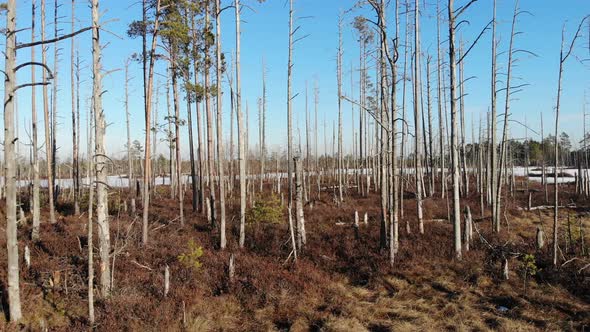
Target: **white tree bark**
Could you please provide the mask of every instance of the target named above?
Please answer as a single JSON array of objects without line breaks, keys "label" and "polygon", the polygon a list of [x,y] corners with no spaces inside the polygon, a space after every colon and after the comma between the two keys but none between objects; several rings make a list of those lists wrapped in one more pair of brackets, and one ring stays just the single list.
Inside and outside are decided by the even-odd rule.
[{"label": "white tree bark", "polygon": [[6,10],[6,41],[5,62],[4,109],[4,149],[6,189],[6,234],[7,256],[8,296],[9,312],[11,321],[18,321],[22,318],[20,297],[19,276],[19,259],[17,233],[17,202],[16,171],[17,165],[16,161],[15,148],[17,141],[15,134],[15,118],[16,74],[15,70],[16,54],[16,0],[8,0]]},{"label": "white tree bark", "polygon": [[241,107],[241,74],[240,51],[241,34],[240,29],[240,0],[235,0],[236,32],[236,107],[238,127],[239,162],[240,184],[240,229],[239,244],[240,248],[243,248],[245,244],[245,230],[246,196],[246,134],[244,131],[243,117]]}]

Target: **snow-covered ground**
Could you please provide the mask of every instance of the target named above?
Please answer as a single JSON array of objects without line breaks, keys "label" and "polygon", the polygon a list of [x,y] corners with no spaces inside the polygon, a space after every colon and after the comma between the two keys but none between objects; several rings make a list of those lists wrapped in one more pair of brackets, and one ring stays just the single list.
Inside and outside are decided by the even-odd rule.
[{"label": "snow-covered ground", "polygon": [[[528,169],[524,167],[514,167],[513,171],[516,176],[525,176],[529,174],[537,176],[529,176],[529,180],[540,182],[542,172],[540,168],[536,167],[529,167]],[[117,188],[129,187],[129,180],[126,175],[114,175],[107,177],[107,182],[110,187]],[[578,169],[566,168],[559,168],[559,173],[565,173],[571,175],[570,177],[562,177],[558,178],[558,183],[571,183],[575,182],[575,177],[578,173]],[[73,179],[56,179],[57,184],[63,189],[71,188],[73,184]],[[170,185],[170,177],[166,176],[158,176],[155,180],[156,185]],[[266,179],[287,178],[287,173],[274,173],[265,173]],[[27,179],[17,182],[17,186],[22,187],[30,186],[31,181]],[[186,174],[182,177],[184,183],[191,183],[191,176]],[[81,181],[82,186],[88,186],[89,182],[88,178],[83,178]],[[48,183],[46,179],[42,179],[40,182],[41,187],[47,187]],[[554,176],[547,176],[547,183],[554,183]],[[546,167],[546,174],[553,173],[553,167]],[[250,179],[259,179],[258,175],[254,174],[247,177]],[[405,170],[406,174],[411,174],[414,170],[410,168]],[[357,171],[349,168],[348,173],[353,174]],[[590,177],[590,169],[583,169],[582,172],[587,172]],[[3,176],[0,180],[0,184],[4,183]],[[323,172],[329,174],[332,172]],[[369,174],[372,172],[367,170]],[[309,174],[316,174],[314,172]]]}]

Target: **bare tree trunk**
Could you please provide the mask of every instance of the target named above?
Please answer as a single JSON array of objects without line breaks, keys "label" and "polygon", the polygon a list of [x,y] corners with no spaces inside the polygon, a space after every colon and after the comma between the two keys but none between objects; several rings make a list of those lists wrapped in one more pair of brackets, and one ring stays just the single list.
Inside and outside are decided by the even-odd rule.
[{"label": "bare tree trunk", "polygon": [[226,247],[226,236],[225,232],[226,224],[225,201],[225,179],[224,160],[223,137],[222,114],[222,88],[221,84],[222,76],[221,41],[221,20],[220,15],[221,13],[220,0],[216,0],[216,68],[217,112],[217,145],[218,161],[219,189],[220,219],[220,248],[223,249]]},{"label": "bare tree trunk", "polygon": [[[48,195],[50,214],[50,221],[52,224],[56,222],[55,214],[54,191],[54,179],[51,174],[53,155],[51,139],[51,133],[50,118],[48,94],[48,86],[43,84],[44,123],[45,131],[45,143],[46,155],[47,171],[48,191]],[[45,0],[41,0],[41,41],[45,41]],[[47,50],[46,46],[42,45],[42,63],[47,65]],[[44,69],[42,77],[44,83],[47,81],[47,74]]]},{"label": "bare tree trunk", "polygon": [[444,94],[442,90],[441,73],[443,72],[442,63],[442,57],[440,43],[440,17],[439,4],[437,1],[437,100],[439,123],[439,146],[440,150],[441,188],[441,198],[445,198],[447,189],[446,186],[447,180],[446,182],[445,147],[445,130],[443,113],[442,100]]},{"label": "bare tree trunk", "polygon": [[[95,320],[94,305],[94,262],[93,257],[94,253],[93,230],[93,216],[94,194],[94,180],[91,171],[88,176],[89,186],[88,215],[87,232],[87,248],[88,260],[87,264],[88,274],[88,278],[87,283],[88,287],[87,291],[88,301],[88,311],[90,324],[93,325]],[[88,164],[89,169],[93,169],[93,158],[89,157]],[[92,139],[91,135],[88,136],[88,150],[90,153]],[[88,113],[92,113],[91,108]]]},{"label": "bare tree trunk", "polygon": [[319,165],[319,160],[318,137],[318,115],[319,93],[319,89],[317,85],[317,81],[316,80],[314,90],[314,113],[315,117],[314,126],[314,131],[315,137],[314,141],[315,149],[314,147],[315,155],[315,167],[317,187],[317,199],[320,200],[321,190],[321,171]]},{"label": "bare tree trunk", "polygon": [[461,223],[460,200],[459,186],[460,181],[458,147],[458,125],[456,101],[456,70],[455,47],[455,15],[453,7],[454,0],[448,0],[448,13],[449,35],[449,55],[450,77],[450,85],[451,127],[451,136],[452,144],[451,153],[452,157],[453,187],[453,218],[454,240],[454,251],[457,259],[462,259],[461,242]]},{"label": "bare tree trunk", "polygon": [[127,59],[125,63],[125,107],[126,119],[127,141],[127,148],[128,170],[128,185],[130,193],[133,188],[134,184],[133,177],[133,162],[131,152],[131,147],[132,149],[131,142],[130,123],[129,100],[129,91],[128,87],[130,79],[129,76],[129,69],[130,59]]},{"label": "bare tree trunk", "polygon": [[338,194],[339,192],[338,200],[338,204],[341,204],[343,201],[343,191],[342,184],[343,176],[342,172],[343,164],[343,160],[342,127],[342,104],[341,100],[342,94],[342,60],[343,56],[342,39],[342,17],[339,17],[339,42],[337,59],[338,65],[337,73],[338,79],[338,166]]},{"label": "bare tree trunk", "polygon": [[[71,39],[71,52],[70,56],[71,64],[70,68],[71,90],[72,125],[73,154],[72,161],[74,200],[74,208],[76,216],[80,214],[79,197],[80,193],[79,184],[80,177],[79,176],[79,149],[78,144],[77,115],[75,85],[75,64],[74,60],[75,50],[75,40],[73,36]],[[72,18],[71,27],[71,32],[75,33],[75,0],[72,0],[71,5]]]},{"label": "bare tree trunk", "polygon": [[[187,97],[187,121],[189,137],[189,157],[190,161],[191,181],[192,201],[191,199],[192,211],[196,213],[198,206],[198,198],[197,183],[196,170],[195,159],[193,133],[192,108],[192,102],[194,97],[196,103],[195,93],[191,95],[190,92]],[[185,79],[186,84],[190,83],[190,77],[187,76]]]},{"label": "bare tree trunk", "polygon": [[262,69],[262,83],[263,87],[262,96],[262,107],[261,130],[260,128],[261,134],[260,140],[261,150],[261,154],[260,158],[261,160],[261,185],[260,190],[263,191],[263,183],[265,176],[266,147],[266,108],[267,104],[266,83],[266,76],[264,59],[263,58]]},{"label": "bare tree trunk", "polygon": [[[469,176],[467,167],[466,154],[465,143],[466,139],[465,130],[465,115],[464,98],[465,94],[464,89],[465,85],[463,64],[462,60],[459,64],[459,99],[460,105],[461,137],[461,145],[460,150],[461,162],[463,185],[463,193],[466,198],[469,193]],[[462,58],[463,56],[463,46],[461,41],[459,53],[459,57]]]},{"label": "bare tree trunk", "polygon": [[17,143],[14,126],[15,122],[14,111],[15,111],[16,81],[16,73],[15,69],[16,55],[16,0],[8,0],[6,10],[6,50],[5,54],[4,119],[5,128],[4,141],[4,148],[6,191],[6,232],[7,260],[8,298],[10,321],[18,321],[22,318],[20,298],[19,275],[19,260],[17,232],[17,202],[16,171],[17,165],[15,153],[15,147]]},{"label": "bare tree trunk", "polygon": [[[177,165],[176,170],[177,186],[179,210],[180,225],[184,227],[184,192],[182,182],[182,162],[180,146],[180,111],[178,91],[177,80],[176,55],[177,50],[175,45],[172,46],[172,85],[174,102],[175,120],[175,140],[174,138]],[[154,150],[155,152],[155,145]]]},{"label": "bare tree trunk", "polygon": [[561,103],[562,80],[563,72],[563,66],[565,62],[571,54],[577,39],[580,35],[581,28],[586,20],[590,18],[590,15],[584,17],[580,23],[568,49],[564,49],[565,37],[565,24],[562,31],[562,41],[560,55],[560,59],[558,81],[556,106],[554,148],[554,161],[555,165],[554,172],[554,213],[553,236],[553,265],[556,266],[558,258],[557,256],[558,248],[558,212],[559,208],[558,179],[558,169],[559,161],[558,157],[559,149],[558,141],[559,119],[559,114]]},{"label": "bare tree trunk", "polygon": [[429,191],[430,195],[434,195],[435,189],[435,179],[437,171],[436,171],[434,159],[433,140],[432,112],[431,92],[430,81],[430,64],[431,58],[429,54],[427,57],[427,69],[426,73],[427,77],[427,98],[428,120],[428,137],[429,157],[431,170],[431,174],[429,184]]},{"label": "bare tree trunk", "polygon": [[[409,2],[406,2],[405,19],[406,24],[405,31],[405,41],[406,47],[404,47],[404,65],[402,77],[403,77],[402,94],[402,135],[400,151],[401,158],[400,161],[400,178],[399,185],[400,199],[399,210],[401,219],[404,219],[404,183],[403,178],[404,178],[406,162],[405,163],[406,154],[405,156],[408,130],[408,125],[406,119],[406,92],[407,84],[406,84],[408,65],[408,55],[410,51],[411,44],[409,40],[410,25],[409,16]],[[410,230],[409,221],[406,218],[406,230],[409,234]]]},{"label": "bare tree trunk", "polygon": [[239,247],[243,248],[245,244],[245,231],[246,195],[246,145],[246,137],[247,133],[244,132],[244,128],[243,117],[241,107],[241,83],[240,44],[241,40],[240,23],[240,0],[235,0],[236,34],[236,107],[238,127],[239,161],[240,183],[240,226]]},{"label": "bare tree trunk", "polygon": [[295,198],[296,212],[297,234],[297,246],[300,253],[306,243],[306,239],[305,224],[303,208],[303,188],[302,184],[303,172],[301,165],[301,161],[299,157],[294,157],[295,185],[295,189],[296,193]]},{"label": "bare tree trunk", "polygon": [[95,156],[96,161],[95,165],[97,198],[97,222],[99,234],[100,270],[101,272],[100,278],[102,295],[108,297],[111,291],[111,273],[109,261],[110,255],[110,236],[108,214],[107,179],[107,159],[105,149],[105,131],[106,127],[105,116],[102,106],[102,79],[101,50],[99,32],[100,32],[99,17],[99,0],[92,0],[92,11],[93,33],[92,37],[93,73],[93,98],[95,125]]},{"label": "bare tree trunk", "polygon": [[[51,99],[52,104],[51,121],[52,130],[51,131],[51,144],[47,147],[52,149],[51,172],[51,176],[55,186],[57,183],[56,177],[57,155],[56,135],[57,133],[57,116],[58,106],[57,102],[58,82],[58,69],[59,61],[58,57],[59,45],[56,41],[54,45],[53,74],[52,92]],[[54,0],[54,38],[57,38],[58,34],[58,1]],[[56,186],[54,193],[54,202],[57,203],[59,196],[59,191]]]},{"label": "bare tree trunk", "polygon": [[154,24],[153,34],[149,60],[148,85],[146,92],[145,134],[145,148],[143,190],[143,208],[142,231],[142,244],[147,246],[148,240],[148,229],[150,196],[149,198],[150,190],[149,185],[151,173],[150,137],[151,125],[150,127],[151,117],[151,106],[155,58],[155,51],[157,43],[159,24],[160,6],[161,0],[157,0],[156,5],[156,14]]},{"label": "bare tree trunk", "polygon": [[[399,250],[399,222],[398,218],[399,190],[399,180],[397,174],[397,148],[396,144],[397,138],[397,120],[396,92],[397,84],[395,79],[392,80],[391,97],[391,123],[390,127],[391,131],[389,134],[390,138],[390,166],[388,172],[389,181],[390,205],[390,264],[392,267],[395,261],[395,256]],[[399,1],[396,0],[395,5],[395,14],[396,28],[395,39],[399,38]],[[393,78],[397,77],[397,69],[395,61],[392,66],[392,76]],[[397,52],[397,48],[393,51]]]},{"label": "bare tree trunk", "polygon": [[489,161],[491,178],[491,194],[492,198],[491,203],[492,207],[492,225],[495,232],[499,232],[500,226],[500,219],[497,198],[498,200],[498,181],[501,181],[501,176],[496,177],[498,172],[496,140],[497,128],[497,110],[496,106],[497,96],[496,82],[497,70],[497,59],[496,22],[496,0],[493,0],[493,7],[492,32],[492,49],[491,88],[491,116],[490,135],[491,139],[490,150],[490,154],[491,160]]},{"label": "bare tree trunk", "polygon": [[[206,122],[207,130],[207,159],[209,191],[210,202],[212,206],[211,213],[212,211],[211,226],[216,228],[217,218],[215,206],[216,201],[215,194],[215,180],[214,182],[215,166],[214,164],[215,160],[214,138],[213,127],[213,117],[211,109],[211,103],[209,87],[210,85],[209,43],[205,41],[205,88],[204,86],[205,94]],[[209,0],[206,1],[205,26],[207,31],[209,28],[210,15],[209,13],[210,9]]]},{"label": "bare tree trunk", "polygon": [[[515,3],[515,7],[514,11],[508,57],[508,64],[506,80],[506,95],[504,115],[504,125],[501,145],[499,169],[497,181],[494,182],[495,173],[491,173],[492,179],[492,185],[496,183],[496,189],[492,188],[492,194],[495,194],[492,200],[493,208],[495,208],[495,215],[496,219],[494,222],[494,231],[499,233],[500,229],[501,200],[502,188],[502,177],[504,168],[503,166],[506,160],[506,148],[508,144],[508,126],[510,107],[511,86],[513,58],[513,44],[515,33],[515,28],[518,11],[518,0]],[[494,164],[494,152],[492,152],[492,157],[491,164]],[[494,123],[496,119],[494,117],[491,122],[495,129]],[[491,146],[492,150],[495,150],[495,146]]]},{"label": "bare tree trunk", "polygon": [[[199,174],[198,185],[198,201],[197,205],[201,212],[203,211],[203,200],[204,196],[203,191],[203,153],[202,128],[201,124],[202,120],[200,104],[197,98],[195,98],[196,117],[197,127],[197,138],[198,170]],[[198,51],[197,46],[197,38],[195,26],[194,21],[194,13],[191,18],[192,37],[193,47],[193,53],[196,55]],[[194,82],[194,86],[197,87],[199,83],[199,73],[197,60],[195,57],[193,60]]]},{"label": "bare tree trunk", "polygon": [[417,214],[420,234],[424,234],[423,215],[422,189],[423,187],[422,166],[421,135],[421,120],[420,120],[422,101],[422,97],[420,91],[421,86],[420,47],[419,9],[419,0],[415,0],[414,17],[414,25],[415,29],[414,40],[415,49],[414,68],[414,114],[415,136],[415,152],[414,156],[415,164],[415,176],[416,194]]},{"label": "bare tree trunk", "polygon": [[287,91],[287,106],[288,126],[287,141],[288,139],[287,156],[287,162],[288,166],[287,169],[289,196],[289,207],[291,207],[293,196],[292,161],[293,156],[292,145],[292,74],[293,64],[292,60],[293,46],[293,0],[289,0],[289,38],[288,61]]},{"label": "bare tree trunk", "polygon": [[[35,241],[39,240],[40,216],[40,187],[38,149],[38,133],[37,128],[38,124],[37,120],[36,99],[36,91],[35,87],[36,81],[35,74],[36,70],[31,70],[31,83],[33,84],[31,88],[31,101],[32,123],[32,150],[33,161],[32,165],[33,171],[33,190],[32,209],[33,225],[31,238]],[[31,37],[31,41],[35,42],[36,10],[36,0],[32,0]],[[31,61],[35,63],[36,59],[35,53],[36,47],[31,47]]]}]

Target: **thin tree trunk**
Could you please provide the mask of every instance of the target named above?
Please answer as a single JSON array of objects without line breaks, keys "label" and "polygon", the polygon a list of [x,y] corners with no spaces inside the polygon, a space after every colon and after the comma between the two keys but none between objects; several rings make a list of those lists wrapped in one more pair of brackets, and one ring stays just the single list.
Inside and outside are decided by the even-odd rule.
[{"label": "thin tree trunk", "polygon": [[221,41],[221,22],[220,15],[221,13],[220,0],[216,0],[216,64],[217,116],[217,145],[218,161],[219,189],[220,221],[220,248],[223,249],[226,247],[226,224],[225,201],[225,178],[224,161],[223,138],[222,113],[222,88],[221,84],[222,76]]},{"label": "thin tree trunk", "polygon": [[[175,114],[174,118],[175,130],[175,140],[174,138],[177,165],[176,169],[177,187],[178,195],[179,213],[180,225],[184,227],[184,192],[182,182],[182,163],[180,143],[180,109],[178,92],[177,79],[176,56],[176,46],[173,44],[172,53],[172,84],[174,103],[174,108]],[[154,153],[155,151],[155,145],[154,147]]]},{"label": "thin tree trunk", "polygon": [[492,224],[494,232],[499,232],[500,228],[500,212],[498,206],[499,189],[497,181],[501,181],[501,175],[497,177],[498,170],[496,141],[497,111],[496,105],[497,97],[496,81],[497,69],[497,58],[496,23],[496,0],[494,0],[493,3],[492,39],[492,50],[491,101],[491,117],[490,134],[491,138],[490,155],[491,159],[489,163],[490,164],[491,184],[491,194],[492,198],[491,203],[492,207]]},{"label": "thin tree trunk", "polygon": [[292,61],[293,45],[293,0],[289,0],[289,37],[288,60],[287,90],[287,106],[288,126],[287,141],[288,139],[287,156],[287,162],[288,166],[287,169],[289,196],[289,208],[291,207],[293,196],[292,161],[293,156],[292,145],[292,73],[293,65]]},{"label": "thin tree trunk", "polygon": [[6,52],[5,52],[4,121],[5,126],[4,143],[5,174],[6,188],[6,234],[7,256],[8,299],[10,320],[16,322],[22,318],[20,298],[19,275],[19,258],[17,232],[17,200],[16,171],[17,165],[15,153],[15,147],[17,143],[15,135],[15,119],[16,73],[15,69],[16,63],[16,0],[8,0],[6,10]]},{"label": "thin tree trunk", "polygon": [[128,185],[130,193],[133,188],[134,184],[133,177],[133,162],[131,152],[131,140],[130,123],[129,100],[129,91],[128,87],[130,79],[129,76],[129,69],[130,59],[127,59],[125,63],[125,107],[126,119],[127,141],[127,148],[128,170]]},{"label": "thin tree trunk", "polygon": [[[72,125],[73,154],[72,158],[72,162],[74,200],[74,208],[76,216],[80,214],[79,197],[80,192],[79,185],[79,149],[78,145],[77,116],[75,85],[75,64],[74,60],[75,50],[75,40],[73,36],[71,39],[71,52],[70,56],[71,64],[70,68],[71,90]],[[71,5],[72,16],[71,29],[72,35],[75,31],[75,0],[72,0]]]},{"label": "thin tree trunk", "polygon": [[437,1],[437,97],[439,124],[439,137],[440,159],[441,177],[440,175],[441,183],[441,198],[445,199],[446,193],[446,187],[447,179],[446,181],[445,151],[445,147],[444,143],[445,139],[445,131],[443,114],[442,105],[442,99],[444,94],[442,90],[441,74],[443,71],[441,58],[442,58],[440,43],[440,16],[439,5]]},{"label": "thin tree trunk", "polygon": [[[496,189],[492,189],[492,193],[496,195],[493,199],[493,205],[495,205],[495,213],[496,219],[494,223],[494,231],[499,233],[500,229],[501,199],[502,185],[503,163],[504,165],[506,158],[506,147],[508,144],[508,126],[510,107],[511,83],[512,75],[513,53],[513,44],[515,33],[516,20],[518,12],[518,0],[516,0],[512,24],[511,35],[508,54],[508,64],[506,80],[506,96],[504,114],[504,127],[501,145],[499,169],[499,174],[496,183]],[[492,184],[493,186],[495,176],[492,172]],[[494,157],[492,156],[491,164],[495,163]],[[492,127],[495,120],[495,118],[491,119]],[[490,147],[495,151],[495,146]]]},{"label": "thin tree trunk", "polygon": [[459,187],[460,179],[459,167],[458,144],[458,126],[456,98],[456,70],[455,47],[455,16],[453,6],[454,0],[448,0],[448,13],[449,35],[449,56],[450,78],[451,134],[452,145],[451,152],[452,157],[453,187],[453,219],[454,241],[454,249],[456,259],[462,259],[461,242],[461,222],[460,199]]},{"label": "thin tree trunk", "polygon": [[[38,133],[37,128],[38,124],[37,120],[36,99],[36,91],[35,87],[36,81],[35,74],[36,70],[31,70],[31,83],[33,84],[31,88],[31,101],[32,123],[32,133],[33,177],[34,177],[33,184],[33,194],[32,205],[33,225],[31,238],[35,241],[39,241],[40,215],[40,185],[39,170],[38,147]],[[36,8],[36,0],[32,0],[31,37],[31,41],[35,42]],[[31,47],[31,61],[36,62],[35,50],[36,52],[36,47]]]},{"label": "thin tree trunk", "polygon": [[[56,222],[55,214],[54,191],[54,179],[51,174],[53,155],[51,139],[51,131],[50,118],[48,94],[48,86],[43,84],[43,102],[44,116],[45,138],[46,159],[47,167],[48,195],[50,215],[50,221],[52,224]],[[41,41],[45,41],[45,6],[46,0],[41,0]],[[47,47],[43,45],[41,46],[42,52],[42,63],[47,64]],[[43,70],[42,78],[43,82],[47,82],[47,72]]]},{"label": "thin tree trunk", "polygon": [[424,234],[423,215],[422,189],[423,187],[422,166],[421,135],[422,137],[420,114],[421,116],[422,97],[420,91],[421,84],[420,49],[419,7],[419,0],[415,0],[414,17],[414,25],[415,29],[414,40],[415,49],[414,66],[414,114],[415,136],[415,152],[414,156],[415,164],[415,176],[416,194],[417,214],[420,234]]},{"label": "thin tree trunk", "polygon": [[240,45],[241,40],[240,23],[240,0],[235,0],[236,34],[236,107],[238,127],[239,162],[240,182],[240,224],[239,247],[243,248],[245,244],[245,224],[246,202],[246,145],[246,138],[247,133],[244,132],[244,128],[243,117],[241,107],[241,67],[240,58],[241,54]]},{"label": "thin tree trunk", "polygon": [[563,66],[565,62],[571,54],[577,39],[580,35],[580,31],[585,21],[590,18],[590,15],[584,17],[580,23],[568,49],[564,51],[565,29],[565,24],[562,31],[562,41],[560,55],[560,59],[558,81],[556,106],[554,148],[554,161],[555,165],[554,172],[554,212],[553,235],[553,265],[556,266],[558,259],[557,255],[558,249],[558,213],[559,209],[558,178],[558,172],[559,161],[558,157],[559,151],[558,139],[559,121],[559,114],[561,103],[562,82],[563,70]]},{"label": "thin tree trunk", "polygon": [[99,32],[100,32],[99,17],[99,4],[98,0],[92,0],[92,11],[93,33],[92,37],[93,73],[93,98],[95,125],[95,157],[96,161],[95,165],[97,198],[97,222],[99,234],[100,269],[101,273],[100,277],[102,296],[109,297],[111,290],[111,273],[109,261],[110,257],[110,236],[108,214],[107,171],[107,159],[105,149],[105,131],[106,127],[105,116],[102,106],[102,79],[101,50]]},{"label": "thin tree trunk", "polygon": [[341,100],[342,94],[342,65],[343,51],[342,44],[343,46],[342,37],[342,17],[339,17],[339,34],[338,59],[338,67],[337,71],[338,81],[338,165],[337,163],[338,171],[338,204],[341,204],[343,201],[343,190],[342,186],[343,176],[342,172],[343,164],[343,148],[342,139],[343,135],[342,130],[342,104]]},{"label": "thin tree trunk", "polygon": [[[51,176],[55,185],[57,184],[56,175],[56,161],[57,147],[56,143],[57,123],[57,116],[58,106],[57,102],[58,80],[58,69],[59,61],[58,57],[59,45],[56,41],[54,45],[53,73],[52,92],[51,99],[52,103],[51,122],[52,129],[51,132],[51,144],[47,147],[52,150],[51,169]],[[58,1],[54,0],[54,38],[57,38],[58,34]],[[54,202],[57,203],[59,196],[59,190],[54,190]]]},{"label": "thin tree trunk", "polygon": [[151,106],[155,58],[155,51],[157,43],[157,38],[159,26],[160,4],[162,0],[157,0],[156,5],[156,11],[152,41],[149,60],[148,86],[146,90],[146,102],[145,125],[145,148],[143,190],[143,207],[142,230],[142,244],[147,246],[148,240],[148,235],[149,209],[150,199],[149,195],[150,191],[149,185],[151,169],[151,163],[150,134],[151,128],[150,124],[151,120]]}]

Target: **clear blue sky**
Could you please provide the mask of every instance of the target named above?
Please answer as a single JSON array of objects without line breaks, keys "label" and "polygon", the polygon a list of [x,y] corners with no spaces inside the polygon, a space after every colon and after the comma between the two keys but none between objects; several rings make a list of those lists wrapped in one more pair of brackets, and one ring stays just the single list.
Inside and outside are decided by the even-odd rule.
[{"label": "clear blue sky", "polygon": [[[523,32],[515,41],[515,48],[525,49],[539,55],[534,57],[522,53],[514,69],[515,84],[530,83],[512,102],[512,118],[524,122],[525,117],[530,127],[538,131],[542,111],[546,135],[553,127],[561,32],[565,23],[567,40],[571,39],[575,28],[582,17],[590,13],[590,0],[522,0],[519,6],[533,14],[521,16],[516,29]],[[286,87],[287,65],[288,8],[285,0],[269,0],[262,5],[253,0],[244,0],[254,11],[244,8],[242,16],[242,81],[244,113],[248,104],[250,108],[250,144],[253,149],[258,140],[257,99],[261,94],[261,68],[262,56],[266,60],[268,76],[268,107],[267,140],[273,148],[286,149]],[[313,85],[316,78],[320,88],[319,127],[320,147],[323,140],[323,118],[328,122],[328,145],[331,139],[333,122],[337,120],[336,54],[338,33],[337,26],[339,11],[351,9],[356,0],[295,0],[295,16],[308,18],[298,20],[301,35],[310,34],[297,44],[294,53],[294,93],[301,93],[294,101],[294,120],[299,123],[303,136],[305,131],[305,84],[309,81],[310,111],[313,111]],[[126,35],[127,25],[140,17],[141,9],[134,1],[102,0],[101,5],[106,32],[101,34],[101,42],[106,45],[103,52],[103,66],[106,71],[123,68],[124,61],[130,54],[140,51],[140,40],[129,40]],[[466,85],[468,95],[465,100],[468,142],[470,138],[471,118],[477,123],[489,108],[490,54],[491,33],[487,32],[469,55],[465,65],[465,77],[475,76]],[[565,67],[560,131],[567,131],[576,143],[582,136],[582,111],[585,91],[590,99],[589,64],[583,65],[572,57]],[[104,80],[104,107],[109,125],[107,132],[107,153],[121,157],[126,141],[123,101],[124,71],[110,73]],[[69,66],[70,41],[60,42],[61,54],[58,101],[59,115],[58,142],[61,159],[69,158],[71,147],[71,122]],[[358,10],[345,15],[344,36],[345,94],[351,95],[351,66],[355,70],[353,95],[358,97],[358,48],[351,22],[355,15],[373,16],[368,9]],[[144,124],[140,66],[136,63],[132,67],[131,100],[132,138],[142,141]],[[480,0],[463,16],[471,24],[462,26],[460,34],[469,45],[491,18],[492,0]],[[498,29],[501,72],[505,72],[510,27],[514,0],[498,0]],[[436,55],[435,0],[422,3],[422,51]],[[30,126],[30,90],[21,90],[18,95],[21,144],[30,141],[23,124]],[[235,49],[234,13],[228,10],[222,16],[223,51],[230,55]],[[17,27],[21,29],[30,27],[31,0],[18,0]],[[85,65],[91,65],[90,32],[75,38]],[[88,0],[77,0],[76,27],[88,26],[90,12]],[[83,73],[82,106],[82,128],[85,128],[87,99],[90,94],[91,77],[89,68]],[[70,31],[70,0],[60,0],[60,27],[65,34]],[[590,58],[588,30],[586,26],[574,52],[580,58]],[[344,103],[345,146],[350,148],[351,104]],[[224,98],[224,135],[229,138],[229,100],[227,92]],[[162,122],[166,111],[165,89],[161,91],[159,113]],[[512,123],[513,137],[524,137],[524,128]],[[47,22],[53,22],[53,0],[48,0]],[[388,17],[390,32],[394,33],[393,6],[389,8]],[[19,75],[19,83],[27,82],[31,71],[23,70]],[[18,52],[19,62],[29,61],[29,50]],[[19,33],[19,42],[29,41],[30,30]],[[38,113],[42,120],[41,91],[38,87]],[[498,105],[499,114],[503,112],[504,97],[501,93]],[[185,153],[188,136],[185,126],[182,137]],[[405,22],[401,16],[400,35],[403,39]],[[49,61],[52,66],[53,47],[49,46]],[[181,103],[182,118],[186,118],[185,103]],[[156,70],[162,74],[166,68],[161,63]],[[28,156],[28,148],[23,146],[20,154]],[[53,26],[48,24],[49,38],[53,35]],[[85,129],[81,139],[85,152]],[[446,1],[440,1],[441,10],[445,8]],[[456,7],[468,1],[456,1]],[[164,152],[164,146],[160,143],[159,152]],[[443,42],[447,30],[443,25]],[[297,126],[293,132],[297,140]],[[37,61],[41,57],[37,48]]]}]

